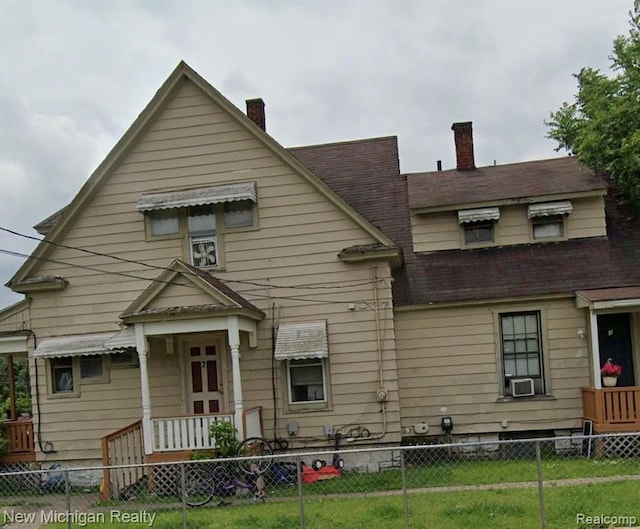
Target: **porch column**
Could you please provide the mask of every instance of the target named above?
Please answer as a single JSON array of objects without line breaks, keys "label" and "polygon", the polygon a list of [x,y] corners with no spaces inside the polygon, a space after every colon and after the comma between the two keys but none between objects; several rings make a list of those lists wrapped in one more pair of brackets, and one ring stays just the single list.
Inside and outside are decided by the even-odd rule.
[{"label": "porch column", "polygon": [[237,316],[228,316],[227,321],[227,327],[228,337],[231,353],[233,386],[234,408],[234,421],[238,434],[239,439],[244,439],[244,427],[243,420],[244,416],[243,409],[243,399],[241,375],[240,364],[240,345],[239,324]]},{"label": "porch column", "polygon": [[14,421],[17,419],[16,403],[15,384],[14,366],[13,359],[13,355],[9,354],[7,360],[8,380],[9,390],[10,406],[9,410],[10,414],[9,420]]},{"label": "porch column", "polygon": [[148,355],[144,330],[144,324],[140,323],[135,323],[136,346],[140,367],[141,389],[142,411],[142,425],[145,454],[153,454],[153,435],[151,419],[151,407],[147,359]]},{"label": "porch column", "polygon": [[590,336],[592,356],[592,366],[594,389],[601,389],[600,358],[599,348],[597,315],[592,308],[589,309],[590,329]]}]

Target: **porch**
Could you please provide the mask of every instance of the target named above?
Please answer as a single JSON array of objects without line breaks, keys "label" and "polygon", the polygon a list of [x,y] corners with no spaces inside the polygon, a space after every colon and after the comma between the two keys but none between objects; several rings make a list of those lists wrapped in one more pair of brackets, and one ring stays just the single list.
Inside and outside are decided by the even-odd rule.
[{"label": "porch", "polygon": [[[145,454],[144,425],[142,419],[102,438],[103,466],[119,466],[187,460],[192,453],[203,450],[215,450],[215,443],[210,434],[210,427],[217,422],[222,421],[233,423],[237,431],[243,431],[245,437],[262,437],[262,407],[255,407],[244,411],[242,425],[235,424],[235,414],[220,414],[177,416],[151,419],[151,424],[152,452]],[[129,487],[133,486],[147,475],[148,470],[143,467],[105,469],[101,493],[102,499],[116,498]]]},{"label": "porch", "polygon": [[593,388],[582,388],[583,419],[593,421],[593,433],[627,432],[640,431],[640,386],[632,387],[618,387],[597,389]]},{"label": "porch", "polygon": [[0,464],[30,462],[35,462],[35,453],[33,429],[33,424],[31,420],[22,419],[13,421],[5,421],[2,425],[4,428],[4,436],[8,443],[8,448],[6,453],[0,457]]}]

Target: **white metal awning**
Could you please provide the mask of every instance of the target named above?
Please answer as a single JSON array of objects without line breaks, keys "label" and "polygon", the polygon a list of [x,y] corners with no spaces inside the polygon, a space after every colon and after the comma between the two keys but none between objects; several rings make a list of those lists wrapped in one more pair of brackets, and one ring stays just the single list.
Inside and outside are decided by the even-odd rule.
[{"label": "white metal awning", "polygon": [[130,326],[115,334],[105,341],[105,349],[109,351],[127,349],[136,347],[136,342],[135,327]]},{"label": "white metal awning", "polygon": [[155,210],[212,204],[245,200],[257,201],[256,186],[255,182],[245,182],[218,186],[177,191],[157,193],[148,193],[142,194],[136,203],[136,209],[141,212]]},{"label": "white metal awning", "polygon": [[106,341],[114,336],[114,332],[108,333],[77,335],[46,338],[41,340],[35,351],[34,356],[37,358],[48,358],[78,356],[83,356],[114,353],[119,351],[107,349],[105,345]]},{"label": "white metal awning", "polygon": [[500,218],[500,211],[498,207],[490,207],[488,208],[482,208],[463,210],[458,210],[458,220],[459,224],[482,221],[497,220]]},{"label": "white metal awning", "polygon": [[277,336],[275,352],[275,358],[280,361],[284,360],[299,359],[322,358],[328,357],[327,323],[324,321],[284,324],[280,324]]},{"label": "white metal awning", "polygon": [[564,215],[570,214],[573,210],[571,201],[566,200],[564,201],[557,201],[544,203],[530,204],[528,207],[528,218],[549,216]]}]

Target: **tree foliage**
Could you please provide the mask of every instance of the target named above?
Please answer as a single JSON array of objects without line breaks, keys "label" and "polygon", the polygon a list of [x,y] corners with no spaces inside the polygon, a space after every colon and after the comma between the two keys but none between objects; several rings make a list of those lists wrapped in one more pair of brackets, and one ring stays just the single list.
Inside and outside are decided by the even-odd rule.
[{"label": "tree foliage", "polygon": [[564,103],[559,110],[551,114],[551,120],[545,123],[550,129],[548,137],[557,141],[559,145],[557,150],[566,149],[576,155],[581,163],[599,173],[603,173],[616,183],[624,201],[633,207],[636,214],[640,214],[640,0],[634,0],[634,8],[629,12],[630,30],[628,35],[618,36],[614,41],[613,52],[610,56],[612,75],[608,76],[595,69],[587,67],[574,76],[578,79],[578,90],[573,104]]},{"label": "tree foliage", "polygon": [[[27,413],[31,414],[31,400],[28,368],[26,359],[14,358],[14,380],[16,399],[16,409],[18,416],[22,413]],[[0,420],[7,417],[10,405],[7,361],[5,357],[0,356]]]}]

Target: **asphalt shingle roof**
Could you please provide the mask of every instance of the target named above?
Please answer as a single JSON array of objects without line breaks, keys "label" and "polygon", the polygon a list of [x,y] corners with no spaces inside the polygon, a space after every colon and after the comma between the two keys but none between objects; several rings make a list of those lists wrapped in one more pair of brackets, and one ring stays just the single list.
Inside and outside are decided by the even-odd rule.
[{"label": "asphalt shingle roof", "polygon": [[410,208],[429,208],[481,202],[507,200],[586,192],[596,190],[606,190],[606,182],[591,171],[579,166],[575,157],[561,158],[492,166],[466,171],[451,170],[425,173],[415,173],[407,175]]},{"label": "asphalt shingle roof", "polygon": [[469,250],[451,250],[416,255],[412,250],[409,204],[424,207],[589,191],[606,189],[606,182],[580,166],[574,157],[511,164],[462,172],[455,170],[402,176],[397,165],[397,138],[380,138],[289,150],[328,184],[360,213],[394,240],[403,250],[405,265],[394,274],[394,306],[481,300],[536,295],[573,293],[577,290],[634,286],[640,285],[640,224],[631,220],[630,212],[621,207],[611,191],[606,198],[608,237],[594,238]]}]

